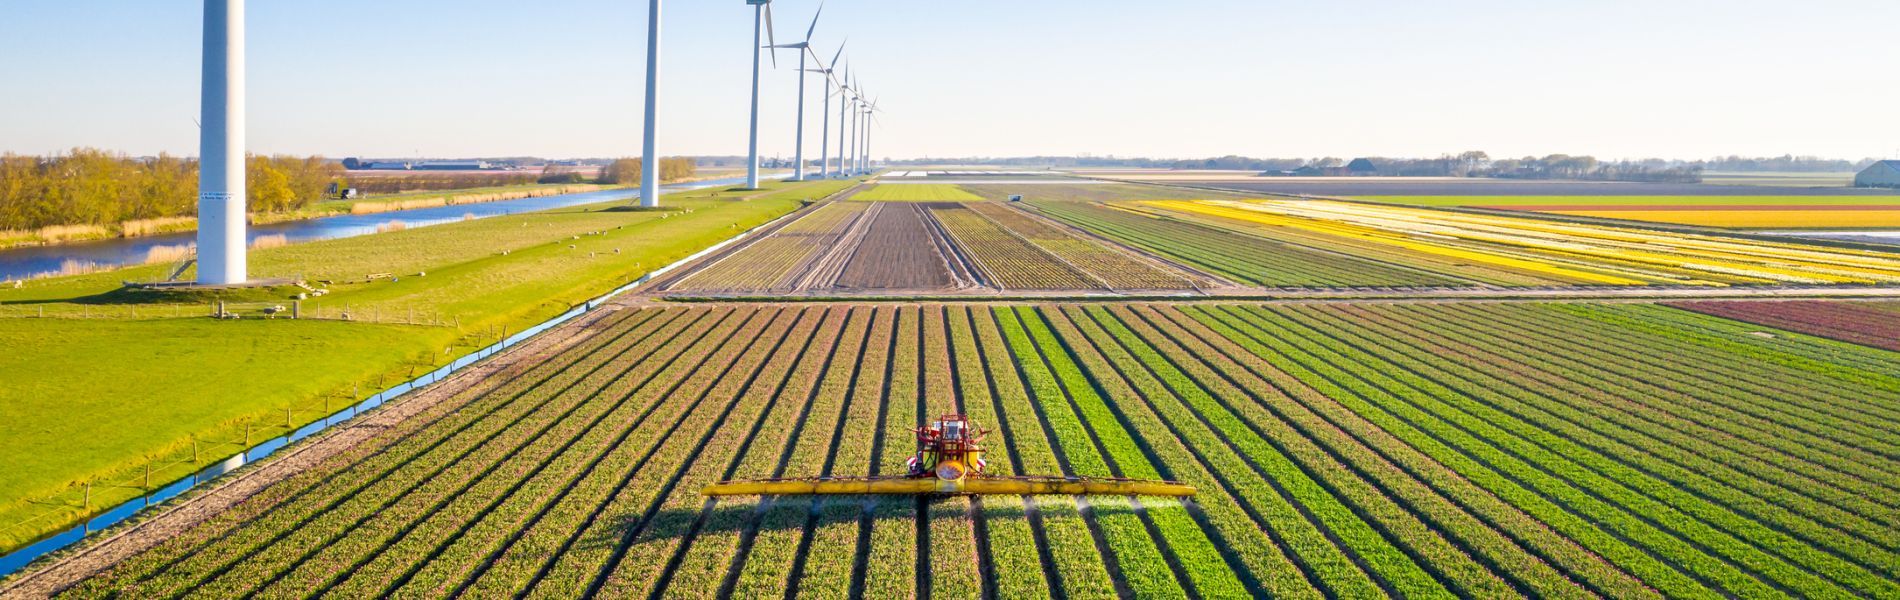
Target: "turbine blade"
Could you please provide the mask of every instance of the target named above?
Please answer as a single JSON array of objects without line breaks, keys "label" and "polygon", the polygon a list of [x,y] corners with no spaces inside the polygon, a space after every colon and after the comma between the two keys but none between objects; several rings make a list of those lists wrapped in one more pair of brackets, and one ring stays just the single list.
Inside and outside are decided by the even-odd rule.
[{"label": "turbine blade", "polygon": [[817,24],[824,8],[824,4],[822,2],[819,8],[816,12],[807,33],[804,41],[809,42],[813,36]]},{"label": "turbine blade", "polygon": [[766,31],[768,43],[768,47],[772,48],[771,53],[772,64],[774,69],[778,68],[776,57],[777,57],[775,36],[773,22],[773,14],[770,2],[762,5],[764,23]]},{"label": "turbine blade", "polygon": [[843,43],[842,41],[832,60],[827,66],[828,69],[835,68],[843,53],[848,42],[848,36]]}]

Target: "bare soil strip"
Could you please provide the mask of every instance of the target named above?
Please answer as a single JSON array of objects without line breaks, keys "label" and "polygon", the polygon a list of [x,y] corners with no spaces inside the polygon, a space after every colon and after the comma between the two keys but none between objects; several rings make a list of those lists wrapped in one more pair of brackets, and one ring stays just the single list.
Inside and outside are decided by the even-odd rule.
[{"label": "bare soil strip", "polygon": [[858,250],[882,208],[882,203],[874,203],[856,217],[839,238],[837,242],[820,257],[809,265],[805,273],[794,287],[794,291],[801,292],[834,288],[845,267]]},{"label": "bare soil strip", "polygon": [[933,244],[918,243],[929,238],[930,233],[919,207],[909,204],[889,204],[881,211],[875,224],[839,277],[837,284],[840,288],[863,290],[954,290],[956,282],[950,271],[949,262]]}]

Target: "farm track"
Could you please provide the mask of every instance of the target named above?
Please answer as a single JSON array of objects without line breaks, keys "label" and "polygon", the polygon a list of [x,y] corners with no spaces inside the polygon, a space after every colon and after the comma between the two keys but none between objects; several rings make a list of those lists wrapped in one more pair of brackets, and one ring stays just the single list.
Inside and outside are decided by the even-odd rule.
[{"label": "farm track", "polygon": [[[1805,336],[1754,337],[1757,326],[1652,304],[1369,302],[1366,303],[731,304],[624,308],[501,359],[483,377],[424,393],[444,396],[370,431],[349,427],[278,459],[305,463],[284,474],[274,461],[222,485],[253,488],[243,498],[201,495],[8,589],[8,595],[90,597],[1025,597],[1667,597],[1900,595],[1899,405],[1900,370],[1891,352]],[[1090,497],[704,499],[697,488],[720,479],[891,473],[911,451],[909,428],[945,412],[967,413],[992,429],[993,472],[1178,479],[1201,490],[1189,501]],[[186,508],[218,501],[219,511],[187,519]]]}]

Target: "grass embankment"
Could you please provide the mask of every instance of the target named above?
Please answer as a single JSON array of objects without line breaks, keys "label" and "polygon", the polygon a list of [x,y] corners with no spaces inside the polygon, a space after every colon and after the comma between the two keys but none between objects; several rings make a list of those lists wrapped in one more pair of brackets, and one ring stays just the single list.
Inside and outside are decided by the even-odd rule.
[{"label": "grass embankment", "polygon": [[[667,211],[617,211],[618,204],[590,205],[254,251],[252,276],[332,280],[328,296],[303,302],[304,321],[255,319],[260,305],[292,303],[283,296],[250,292],[230,298],[248,317],[234,322],[204,318],[215,298],[119,292],[119,281],[161,278],[159,265],[31,282],[23,288],[0,290],[0,337],[15,342],[0,360],[7,384],[0,387],[0,416],[8,425],[0,450],[10,461],[0,473],[0,552],[73,524],[86,512],[85,484],[91,483],[91,510],[141,495],[145,466],[153,465],[152,484],[163,484],[239,450],[248,427],[254,442],[286,432],[286,422],[299,427],[340,406],[545,319],[719,241],[794,210],[803,199],[822,197],[852,182],[770,183],[761,191],[704,190],[666,196]],[[369,282],[369,274],[395,274]]]},{"label": "grass embankment", "polygon": [[870,201],[904,201],[937,202],[941,201],[956,202],[985,200],[982,196],[971,193],[954,184],[880,184],[852,196],[851,200]]}]

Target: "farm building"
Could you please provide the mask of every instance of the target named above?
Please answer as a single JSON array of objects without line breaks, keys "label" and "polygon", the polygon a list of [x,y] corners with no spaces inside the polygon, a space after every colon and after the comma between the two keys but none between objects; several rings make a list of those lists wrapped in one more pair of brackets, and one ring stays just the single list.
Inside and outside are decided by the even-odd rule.
[{"label": "farm building", "polygon": [[1345,175],[1352,176],[1366,176],[1377,175],[1379,171],[1378,167],[1369,159],[1365,158],[1356,158],[1347,164],[1345,168]]},{"label": "farm building", "polygon": [[484,161],[432,161],[415,164],[413,169],[422,170],[440,170],[453,171],[486,170],[494,168],[491,163]]},{"label": "farm building", "polygon": [[1876,162],[1858,174],[1855,179],[1855,187],[1871,187],[1900,188],[1900,160],[1885,160]]}]

